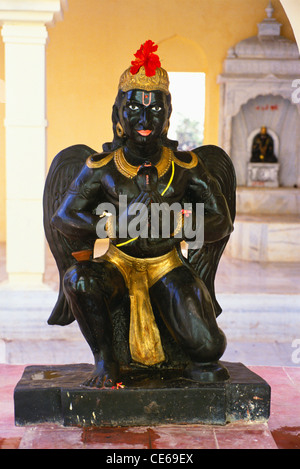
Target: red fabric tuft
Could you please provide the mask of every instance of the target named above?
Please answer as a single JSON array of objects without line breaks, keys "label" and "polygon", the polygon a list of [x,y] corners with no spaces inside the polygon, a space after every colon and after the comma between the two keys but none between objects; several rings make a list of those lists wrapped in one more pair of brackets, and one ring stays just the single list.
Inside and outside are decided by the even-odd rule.
[{"label": "red fabric tuft", "polygon": [[133,75],[137,74],[141,67],[144,66],[145,70],[146,76],[150,77],[155,75],[156,69],[161,66],[159,56],[153,53],[157,51],[158,47],[154,42],[148,39],[140,48],[135,54],[136,60],[131,62],[132,67],[131,67],[130,71]]}]

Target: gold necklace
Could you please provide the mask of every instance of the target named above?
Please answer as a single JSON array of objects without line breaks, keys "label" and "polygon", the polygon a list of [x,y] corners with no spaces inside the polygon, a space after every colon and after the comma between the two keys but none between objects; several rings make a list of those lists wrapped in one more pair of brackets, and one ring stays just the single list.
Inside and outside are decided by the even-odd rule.
[{"label": "gold necklace", "polygon": [[[114,151],[114,161],[117,168],[119,172],[128,178],[132,178],[136,176],[138,171],[139,166],[135,166],[130,164],[125,158],[124,153],[122,148],[118,148],[118,149]],[[161,178],[168,170],[171,164],[172,158],[173,158],[173,154],[172,150],[166,147],[163,147],[162,153],[161,157],[159,161],[155,166],[158,172],[158,177]]]},{"label": "gold necklace", "polygon": [[[96,153],[92,155],[87,159],[86,163],[89,168],[100,168],[104,166],[110,162],[113,158],[116,166],[119,172],[128,178],[132,178],[136,176],[139,166],[134,166],[127,162],[124,155],[122,147],[118,149],[98,161],[93,161],[93,156],[98,154]],[[158,163],[155,165],[157,169],[158,173],[158,177],[161,178],[168,170],[170,166],[172,161],[178,166],[187,169],[191,169],[198,165],[199,160],[196,154],[190,151],[191,158],[191,162],[187,163],[180,160],[175,156],[171,149],[163,147],[162,155]]]}]

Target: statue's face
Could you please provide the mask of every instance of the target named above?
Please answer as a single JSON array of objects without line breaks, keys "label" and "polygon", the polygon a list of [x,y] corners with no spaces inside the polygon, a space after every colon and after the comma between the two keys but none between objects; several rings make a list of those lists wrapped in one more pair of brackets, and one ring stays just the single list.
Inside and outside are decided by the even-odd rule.
[{"label": "statue's face", "polygon": [[167,123],[168,117],[168,111],[165,93],[158,91],[154,91],[132,90],[127,92],[124,104],[121,110],[122,113],[124,130],[127,138],[140,145],[149,145],[157,140],[161,135]]},{"label": "statue's face", "polygon": [[266,127],[261,127],[261,133],[262,135],[266,135],[267,134],[267,130]]}]

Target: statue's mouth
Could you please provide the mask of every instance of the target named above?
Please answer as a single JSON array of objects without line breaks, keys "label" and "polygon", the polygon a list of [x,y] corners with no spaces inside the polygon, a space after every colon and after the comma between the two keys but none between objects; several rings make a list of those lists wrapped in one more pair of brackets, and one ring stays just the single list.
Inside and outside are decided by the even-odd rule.
[{"label": "statue's mouth", "polygon": [[140,135],[145,137],[150,135],[152,132],[152,130],[137,130],[137,131]]}]

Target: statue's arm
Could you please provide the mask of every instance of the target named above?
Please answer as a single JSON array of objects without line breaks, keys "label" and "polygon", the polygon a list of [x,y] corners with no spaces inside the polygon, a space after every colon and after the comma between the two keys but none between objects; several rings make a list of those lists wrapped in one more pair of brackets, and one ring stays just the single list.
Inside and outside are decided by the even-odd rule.
[{"label": "statue's arm", "polygon": [[68,190],[60,206],[52,218],[51,223],[68,238],[72,239],[93,240],[97,240],[96,227],[99,220],[99,216],[95,215],[95,210],[101,199],[101,185],[99,171],[92,169],[85,165]]},{"label": "statue's arm", "polygon": [[204,203],[204,242],[208,243],[217,241],[226,237],[233,231],[233,226],[227,203],[218,183],[209,173],[201,161],[199,163],[190,173],[190,179],[189,190],[190,198],[193,204],[200,203]]}]

